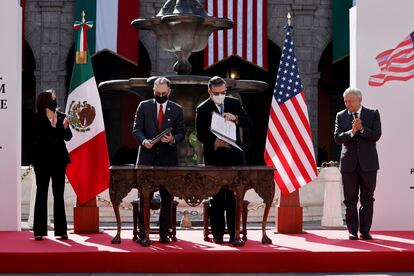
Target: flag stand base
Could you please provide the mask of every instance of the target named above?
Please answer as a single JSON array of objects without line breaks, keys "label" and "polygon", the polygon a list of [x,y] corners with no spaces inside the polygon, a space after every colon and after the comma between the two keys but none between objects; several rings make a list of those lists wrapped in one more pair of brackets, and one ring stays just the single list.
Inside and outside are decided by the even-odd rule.
[{"label": "flag stand base", "polygon": [[303,210],[300,204],[299,195],[299,191],[297,190],[286,196],[281,195],[279,199],[279,203],[277,209],[277,227],[275,233],[288,234],[294,234],[305,233],[303,230]]},{"label": "flag stand base", "polygon": [[74,210],[74,234],[95,234],[99,233],[99,209],[97,206],[95,197],[94,198],[81,205],[80,206],[78,200]]}]

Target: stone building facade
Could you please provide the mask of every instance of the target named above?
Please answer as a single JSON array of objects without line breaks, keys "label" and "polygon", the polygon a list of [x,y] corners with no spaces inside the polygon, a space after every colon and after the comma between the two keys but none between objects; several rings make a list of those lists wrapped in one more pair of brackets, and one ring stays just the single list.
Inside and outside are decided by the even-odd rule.
[{"label": "stone building facade", "polygon": [[[286,23],[286,16],[289,11],[293,16],[293,25],[295,29],[294,37],[297,57],[308,104],[312,132],[316,147],[318,134],[318,82],[320,77],[318,67],[321,57],[327,46],[332,41],[332,0],[268,0],[268,38],[281,49],[285,35],[283,27]],[[36,84],[36,93],[51,87],[57,90],[60,106],[65,106],[64,100],[66,96],[65,79],[68,73],[66,63],[69,52],[74,42],[73,19],[74,0],[26,0],[24,30],[24,38],[33,53],[36,67],[34,73]],[[139,39],[148,52],[151,62],[152,74],[164,74],[171,71],[175,60],[174,56],[160,48],[154,34],[147,31],[141,31]],[[156,14],[161,8],[165,0],[141,0],[141,17],[150,17]],[[277,66],[279,65],[270,63],[269,66]]]}]

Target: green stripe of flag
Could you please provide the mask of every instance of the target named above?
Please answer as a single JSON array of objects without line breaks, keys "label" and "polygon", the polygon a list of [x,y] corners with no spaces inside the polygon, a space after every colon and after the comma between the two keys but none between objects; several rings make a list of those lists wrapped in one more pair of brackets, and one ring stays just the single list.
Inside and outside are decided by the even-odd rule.
[{"label": "green stripe of flag", "polygon": [[82,19],[81,15],[82,9],[85,13],[85,20],[88,21],[93,21],[94,27],[90,30],[89,30],[87,35],[88,43],[88,48],[92,56],[95,53],[96,45],[96,0],[76,0],[74,12],[75,12],[74,17],[75,21],[82,21]]},{"label": "green stripe of flag", "polygon": [[79,86],[83,83],[90,79],[90,78],[94,76],[93,68],[91,62],[90,56],[88,51],[87,58],[87,63],[85,64],[76,64],[76,61],[75,61],[72,73],[71,81],[69,89],[69,94],[73,91]]},{"label": "green stripe of flag", "polygon": [[349,10],[353,5],[353,0],[334,0],[333,3],[333,17],[332,15],[333,21],[333,63],[349,55]]}]

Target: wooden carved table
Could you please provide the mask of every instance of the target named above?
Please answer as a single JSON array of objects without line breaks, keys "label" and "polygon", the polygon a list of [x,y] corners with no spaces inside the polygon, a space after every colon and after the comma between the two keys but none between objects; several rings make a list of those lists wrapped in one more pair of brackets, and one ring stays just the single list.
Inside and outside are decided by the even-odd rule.
[{"label": "wooden carved table", "polygon": [[121,243],[121,221],[120,217],[119,206],[123,198],[134,188],[141,191],[144,203],[144,223],[146,236],[140,243],[148,247],[151,243],[149,236],[150,216],[150,197],[153,192],[157,190],[159,185],[164,185],[171,194],[182,199],[190,206],[197,206],[205,199],[218,193],[222,187],[227,187],[235,193],[236,199],[236,246],[240,246],[244,245],[244,241],[240,237],[240,222],[244,196],[246,191],[250,189],[254,189],[258,195],[262,198],[265,204],[265,208],[262,221],[262,244],[268,244],[273,243],[266,233],[266,225],[269,212],[275,193],[275,189],[273,167],[260,166],[250,167],[228,167],[200,166],[178,167],[162,167],[140,166],[133,167],[123,166],[113,166],[110,168],[111,174],[110,179],[109,192],[112,205],[115,213],[117,224],[117,235],[112,239],[112,243]]}]

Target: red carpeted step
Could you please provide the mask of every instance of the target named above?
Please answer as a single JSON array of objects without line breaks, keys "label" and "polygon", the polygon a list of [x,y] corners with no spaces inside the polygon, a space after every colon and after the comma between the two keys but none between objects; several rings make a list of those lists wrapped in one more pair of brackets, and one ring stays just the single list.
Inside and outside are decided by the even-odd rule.
[{"label": "red carpeted step", "polygon": [[41,241],[34,241],[32,232],[0,232],[0,272],[7,273],[40,272],[70,272],[74,273],[99,272],[183,273],[242,272],[250,273],[261,272],[357,272],[406,271],[414,271],[414,232],[406,231],[389,231],[373,232],[374,240],[368,241],[359,240],[355,241],[348,240],[348,233],[343,230],[310,230],[305,234],[286,235],[273,233],[270,229],[266,232],[273,241],[272,245],[261,245],[261,230],[248,230],[249,239],[244,247],[233,247],[227,243],[220,245],[204,241],[202,230],[183,230],[177,232],[178,241],[166,245],[158,242],[158,235],[153,235],[154,244],[150,247],[144,247],[132,241],[132,231],[123,230],[122,243],[114,246],[110,242],[116,231],[106,231],[101,234],[69,235],[69,240],[55,239],[51,233]]}]

